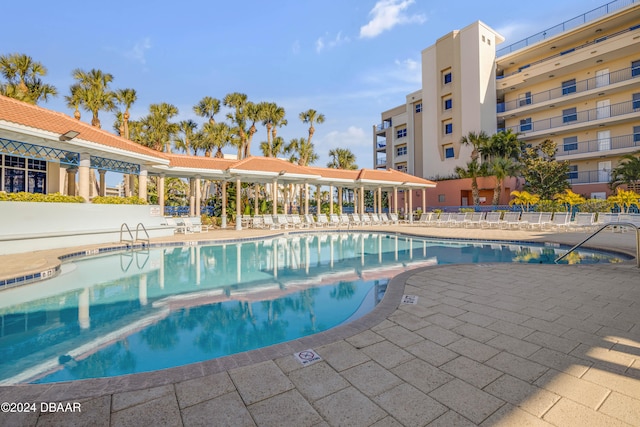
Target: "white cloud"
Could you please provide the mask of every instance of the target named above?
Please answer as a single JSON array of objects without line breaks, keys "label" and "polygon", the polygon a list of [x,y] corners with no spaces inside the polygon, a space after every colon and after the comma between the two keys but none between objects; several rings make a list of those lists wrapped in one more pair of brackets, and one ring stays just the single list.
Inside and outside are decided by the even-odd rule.
[{"label": "white cloud", "polygon": [[300,43],[297,39],[293,44],[292,46],[292,50],[293,54],[299,54],[300,50]]},{"label": "white cloud", "polygon": [[426,21],[426,17],[421,14],[407,15],[404,11],[416,0],[379,0],[368,14],[373,17],[368,23],[360,28],[360,38],[372,38],[379,35],[383,32],[391,29],[397,25],[402,25],[412,23],[422,23]]},{"label": "white cloud", "polygon": [[[331,49],[338,46],[342,45],[342,44],[350,42],[350,38],[346,36],[343,36],[341,31],[336,34],[335,38],[330,38],[325,41],[325,37],[319,37],[316,41],[316,52],[319,53],[326,48],[327,49]],[[324,35],[328,37],[328,34]]]},{"label": "white cloud", "polygon": [[142,64],[146,63],[145,55],[146,51],[152,47],[151,42],[149,36],[143,39],[136,42],[133,47],[128,50],[124,51],[124,56],[129,59],[139,62]]},{"label": "white cloud", "polygon": [[371,135],[366,133],[363,129],[355,126],[349,126],[346,130],[342,131],[334,130],[329,132],[321,138],[319,146],[330,148],[335,148],[340,147],[353,149],[355,147],[371,147]]}]

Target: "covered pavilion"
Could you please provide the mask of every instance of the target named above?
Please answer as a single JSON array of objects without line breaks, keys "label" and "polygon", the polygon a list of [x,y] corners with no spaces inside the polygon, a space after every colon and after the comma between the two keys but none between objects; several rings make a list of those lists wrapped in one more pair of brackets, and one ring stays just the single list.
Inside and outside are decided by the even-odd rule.
[{"label": "covered pavilion", "polygon": [[[202,180],[218,182],[222,189],[222,227],[226,228],[227,183],[234,183],[239,189],[242,183],[254,184],[253,195],[254,211],[258,211],[260,185],[264,185],[272,201],[273,214],[277,214],[278,202],[286,209],[290,192],[282,190],[294,184],[304,188],[304,214],[309,214],[310,186],[315,186],[319,195],[321,187],[329,187],[330,212],[334,210],[334,189],[338,188],[337,206],[342,209],[341,188],[352,189],[355,195],[354,211],[359,214],[365,211],[365,190],[374,191],[373,212],[382,212],[382,192],[386,191],[393,204],[390,208],[392,212],[398,212],[398,191],[419,191],[424,201],[426,189],[436,187],[434,182],[393,170],[382,171],[369,169],[345,170],[296,165],[283,159],[253,156],[240,160],[224,159],[159,152],[85,123],[67,115],[0,95],[0,189],[9,192],[58,193],[81,196],[87,201],[98,195],[106,195],[105,175],[107,171],[129,175],[131,189],[135,188],[135,177],[138,177],[138,196],[146,200],[148,177],[157,176],[158,194],[164,194],[165,177],[173,177],[189,180],[191,190],[189,203],[191,216],[200,214],[202,202]],[[236,214],[239,219],[243,210],[241,204],[236,203]],[[413,212],[410,196],[404,211]],[[164,213],[164,197],[159,197],[160,212]],[[92,183],[92,169],[98,172],[99,179]],[[236,228],[241,230],[241,221],[236,221]],[[319,209],[322,198],[316,197]]]}]

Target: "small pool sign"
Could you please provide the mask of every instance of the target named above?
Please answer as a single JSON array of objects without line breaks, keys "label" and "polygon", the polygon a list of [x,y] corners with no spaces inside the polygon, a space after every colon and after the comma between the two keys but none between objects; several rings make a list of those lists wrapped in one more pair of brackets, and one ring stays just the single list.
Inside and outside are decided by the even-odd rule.
[{"label": "small pool sign", "polygon": [[418,298],[418,296],[416,295],[403,295],[401,302],[401,304],[409,304],[413,305],[417,304]]},{"label": "small pool sign", "polygon": [[300,352],[294,353],[294,357],[304,366],[314,363],[323,359],[312,349],[308,349]]}]

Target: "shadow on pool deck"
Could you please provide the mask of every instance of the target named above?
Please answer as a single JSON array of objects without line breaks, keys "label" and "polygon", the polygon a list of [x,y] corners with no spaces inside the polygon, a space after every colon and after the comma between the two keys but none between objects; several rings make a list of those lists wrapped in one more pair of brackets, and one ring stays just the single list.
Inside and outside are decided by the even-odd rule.
[{"label": "shadow on pool deck", "polygon": [[[436,266],[402,273],[391,281],[383,302],[371,313],[353,323],[295,341],[232,356],[158,372],[69,383],[0,387],[0,402],[82,402],[82,413],[62,413],[0,414],[1,425],[138,425],[298,425],[430,425],[434,426],[497,425],[640,425],[640,272],[631,261],[620,264],[564,265],[496,264]],[[518,231],[437,229],[400,226],[390,230],[436,236],[541,241],[573,243],[584,237],[582,233],[527,233]],[[598,236],[593,246],[633,253],[636,245],[631,233]],[[303,368],[292,354],[312,347],[324,359]],[[216,232],[185,236],[189,240],[245,237],[248,232]],[[399,305],[402,294],[418,295],[417,305]]]}]

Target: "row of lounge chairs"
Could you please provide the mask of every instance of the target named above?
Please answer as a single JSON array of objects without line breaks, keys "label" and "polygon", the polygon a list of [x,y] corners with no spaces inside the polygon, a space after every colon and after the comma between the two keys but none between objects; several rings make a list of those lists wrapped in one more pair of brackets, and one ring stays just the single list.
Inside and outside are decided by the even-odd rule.
[{"label": "row of lounge chairs", "polygon": [[289,229],[294,228],[301,229],[305,228],[342,227],[364,226],[394,224],[405,222],[398,219],[397,214],[378,214],[374,213],[366,214],[329,214],[331,215],[320,214],[315,217],[311,214],[305,215],[287,215],[283,214],[269,215],[244,216],[241,221],[250,228],[267,229]]},{"label": "row of lounge chairs", "polygon": [[511,229],[523,229],[588,230],[597,228],[605,224],[617,222],[633,223],[640,227],[640,214],[596,213],[576,213],[573,219],[571,213],[565,212],[479,212],[457,213],[442,213],[430,212],[423,213],[419,219],[412,224],[417,225],[443,227],[467,227]]}]

